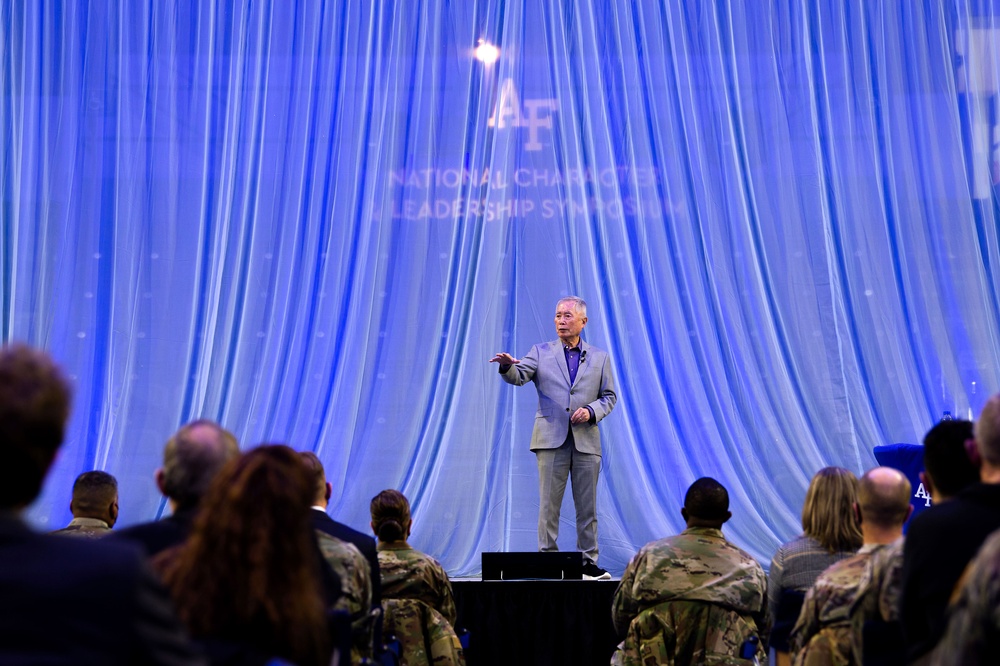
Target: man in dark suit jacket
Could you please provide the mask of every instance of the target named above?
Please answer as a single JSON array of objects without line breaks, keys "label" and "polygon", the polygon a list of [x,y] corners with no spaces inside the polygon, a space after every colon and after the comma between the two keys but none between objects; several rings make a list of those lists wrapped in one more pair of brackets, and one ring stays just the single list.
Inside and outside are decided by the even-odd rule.
[{"label": "man in dark suit jacket", "polygon": [[169,599],[135,546],[103,540],[73,539],[35,533],[21,520],[20,511],[34,500],[62,442],[69,411],[70,391],[60,371],[46,354],[18,344],[0,351],[0,664],[12,666],[33,664],[87,666],[139,664],[189,666],[207,663],[194,649],[174,614]]},{"label": "man in dark suit jacket", "polygon": [[301,452],[300,455],[309,468],[314,472],[316,479],[316,496],[311,510],[313,527],[317,530],[354,545],[363,554],[369,565],[372,590],[372,610],[378,610],[379,614],[374,633],[374,647],[377,654],[381,648],[381,599],[381,578],[375,541],[373,537],[353,529],[332,519],[326,512],[332,492],[332,486],[327,480],[324,467],[316,454],[309,452]]},{"label": "man in dark suit jacket", "polygon": [[239,455],[238,442],[234,435],[212,421],[201,419],[182,426],[165,444],[163,456],[163,466],[155,471],[156,484],[169,503],[172,513],[168,518],[136,525],[117,531],[111,539],[127,539],[142,545],[149,557],[185,541],[190,532],[199,503],[213,479],[225,463]]},{"label": "man in dark suit jacket", "polygon": [[900,617],[907,649],[907,663],[923,664],[929,661],[931,652],[947,628],[947,608],[954,589],[966,568],[989,535],[1000,527],[1000,393],[987,400],[974,427],[974,440],[967,443],[969,458],[979,465],[980,482],[967,486],[945,501],[936,503],[915,517],[909,526],[904,546],[900,603]]},{"label": "man in dark suit jacket", "polygon": [[538,540],[540,551],[557,550],[560,509],[568,478],[572,478],[574,504],[576,511],[577,547],[584,555],[583,577],[590,579],[608,579],[610,575],[598,566],[596,495],[601,458],[601,441],[598,423],[611,412],[617,401],[609,354],[582,341],[581,333],[588,320],[586,301],[572,295],[557,302],[555,320],[558,340],[537,344],[520,360],[505,352],[496,354],[490,361],[498,363],[501,376],[507,383],[520,386],[530,381],[535,384],[539,400],[530,448],[535,452],[539,471],[540,497]]}]

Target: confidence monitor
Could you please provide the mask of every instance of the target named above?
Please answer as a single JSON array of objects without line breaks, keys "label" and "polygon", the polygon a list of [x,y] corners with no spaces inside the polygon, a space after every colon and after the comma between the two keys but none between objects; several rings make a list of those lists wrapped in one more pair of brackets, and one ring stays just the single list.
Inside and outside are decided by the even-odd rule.
[{"label": "confidence monitor", "polygon": [[535,579],[578,580],[582,579],[583,556],[581,552],[482,552],[482,580],[518,580]]}]

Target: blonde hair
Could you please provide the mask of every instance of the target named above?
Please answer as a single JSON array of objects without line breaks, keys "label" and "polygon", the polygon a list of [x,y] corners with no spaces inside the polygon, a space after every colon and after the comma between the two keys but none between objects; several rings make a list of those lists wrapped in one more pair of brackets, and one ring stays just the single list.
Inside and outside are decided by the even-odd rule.
[{"label": "blonde hair", "polygon": [[852,507],[858,498],[859,482],[856,476],[847,469],[831,466],[822,469],[814,475],[810,483],[802,511],[802,527],[805,534],[814,539],[829,552],[848,551],[857,550],[863,543],[863,537]]}]

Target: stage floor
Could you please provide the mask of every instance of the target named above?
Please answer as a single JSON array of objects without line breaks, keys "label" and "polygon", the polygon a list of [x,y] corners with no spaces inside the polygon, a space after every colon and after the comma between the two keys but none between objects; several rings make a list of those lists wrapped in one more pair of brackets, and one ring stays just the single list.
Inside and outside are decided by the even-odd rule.
[{"label": "stage floor", "polygon": [[533,580],[483,581],[476,579],[452,579],[458,614],[458,626],[470,631],[470,641],[466,656],[468,666],[508,666],[512,664],[547,666],[607,665],[617,643],[611,622],[611,601],[618,584],[617,580],[600,581],[580,580]]}]

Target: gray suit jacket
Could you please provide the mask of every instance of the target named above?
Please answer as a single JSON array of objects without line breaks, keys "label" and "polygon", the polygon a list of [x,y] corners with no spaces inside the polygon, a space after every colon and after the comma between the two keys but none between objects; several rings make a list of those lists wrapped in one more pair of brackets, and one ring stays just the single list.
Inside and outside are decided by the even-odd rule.
[{"label": "gray suit jacket", "polygon": [[570,417],[578,408],[588,406],[593,410],[594,421],[573,426],[575,446],[580,452],[601,455],[600,433],[597,424],[613,410],[617,400],[609,356],[605,351],[580,341],[581,359],[575,381],[571,386],[562,342],[557,340],[534,345],[518,364],[513,364],[501,375],[506,382],[519,386],[531,381],[535,383],[539,401],[530,448],[534,450],[558,448],[564,443],[570,426]]}]

